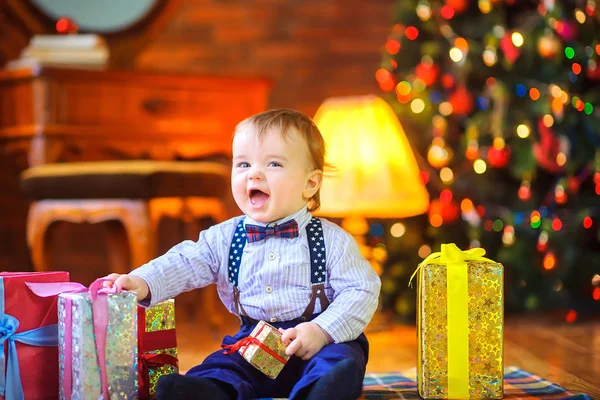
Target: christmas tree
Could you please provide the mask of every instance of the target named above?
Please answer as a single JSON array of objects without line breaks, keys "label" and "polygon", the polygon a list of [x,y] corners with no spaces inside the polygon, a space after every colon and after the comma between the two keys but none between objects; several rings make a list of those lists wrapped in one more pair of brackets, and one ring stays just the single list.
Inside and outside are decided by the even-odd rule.
[{"label": "christmas tree", "polygon": [[[457,0],[397,0],[394,11],[394,21],[376,77],[384,97],[394,109],[408,133],[415,150],[422,155],[421,167],[432,198],[426,224],[418,240],[415,226],[411,243],[416,244],[420,258],[439,250],[441,243],[455,242],[460,248],[483,247],[489,257],[505,265],[505,302],[507,310],[558,310],[571,322],[586,313],[600,309],[600,289],[592,285],[592,278],[600,272],[600,14],[595,1]],[[399,239],[390,238],[388,248],[390,264],[383,276],[384,300],[404,315],[408,310],[404,275],[412,271],[394,265],[394,252],[407,252],[407,233]]]}]

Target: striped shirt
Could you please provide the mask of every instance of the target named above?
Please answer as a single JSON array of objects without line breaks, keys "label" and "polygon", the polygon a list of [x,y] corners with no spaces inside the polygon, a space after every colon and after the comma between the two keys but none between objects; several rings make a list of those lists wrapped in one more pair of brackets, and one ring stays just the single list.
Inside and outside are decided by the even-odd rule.
[{"label": "striped shirt", "polygon": [[[295,238],[268,237],[262,241],[245,244],[239,275],[240,302],[245,312],[253,319],[275,322],[292,320],[301,316],[311,299],[310,256],[305,228],[310,221],[312,215],[304,208],[292,215],[269,225],[295,219],[299,227],[299,236]],[[361,255],[357,244],[352,236],[334,223],[321,219],[325,242],[328,274],[324,289],[330,302],[329,307],[312,321],[329,334],[335,342],[345,342],[357,338],[364,330],[377,308],[380,288],[380,279],[366,259]],[[144,278],[151,292],[150,305],[172,298],[180,293],[216,283],[221,300],[228,310],[237,315],[233,297],[233,286],[228,279],[228,261],[230,245],[235,230],[242,217],[247,224],[267,225],[240,215],[201,232],[197,243],[189,240],[177,244],[165,254],[134,270],[131,274]],[[321,312],[320,305],[317,300],[314,312]]]}]

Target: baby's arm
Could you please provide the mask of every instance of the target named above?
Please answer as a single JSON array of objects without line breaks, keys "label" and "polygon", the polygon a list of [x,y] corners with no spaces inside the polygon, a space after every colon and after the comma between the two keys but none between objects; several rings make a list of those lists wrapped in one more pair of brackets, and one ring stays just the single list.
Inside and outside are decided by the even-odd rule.
[{"label": "baby's arm", "polygon": [[282,341],[287,347],[286,354],[290,355],[294,354],[302,359],[307,360],[328,344],[334,342],[340,343],[355,339],[363,332],[366,326],[370,321],[377,307],[380,287],[380,279],[366,259],[362,256],[354,239],[346,232],[337,228],[333,233],[327,248],[332,250],[328,260],[329,281],[334,291],[334,299],[326,310],[312,321],[299,324],[294,328],[283,330]]},{"label": "baby's arm", "polygon": [[375,272],[369,262],[361,255],[357,244],[353,237],[341,228],[331,231],[332,235],[330,242],[327,247],[327,251],[331,253],[328,257],[328,280],[334,292],[334,298],[328,308],[312,321],[331,336],[334,342],[339,343],[355,340],[365,329],[377,309],[381,284],[379,276]]},{"label": "baby's arm", "polygon": [[141,301],[145,299],[149,296],[149,288],[146,282],[141,278],[134,275],[124,274],[110,273],[106,278],[114,282],[106,282],[104,285],[110,287],[114,284],[119,290],[123,290],[134,291],[137,293],[137,300]]},{"label": "baby's arm", "polygon": [[121,289],[137,291],[138,299],[145,305],[152,305],[164,300],[174,297],[183,292],[208,285],[216,281],[220,263],[219,245],[222,240],[223,230],[218,224],[206,230],[201,232],[197,242],[187,240],[176,245],[165,254],[155,259],[125,275],[111,274],[107,276]]},{"label": "baby's arm", "polygon": [[286,350],[286,354],[290,356],[295,354],[297,356],[305,360],[309,359],[319,351],[326,345],[333,342],[331,336],[318,325],[312,322],[305,322],[297,325],[296,327],[284,330],[280,329],[283,333],[282,338],[282,342],[287,346]]}]

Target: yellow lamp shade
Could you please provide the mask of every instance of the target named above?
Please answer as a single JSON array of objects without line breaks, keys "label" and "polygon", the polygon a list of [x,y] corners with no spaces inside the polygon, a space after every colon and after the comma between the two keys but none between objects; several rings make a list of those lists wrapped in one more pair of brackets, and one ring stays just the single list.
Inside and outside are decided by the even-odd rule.
[{"label": "yellow lamp shade", "polygon": [[427,211],[429,203],[429,195],[422,181],[417,163],[404,131],[394,112],[384,100],[375,96],[370,96],[330,98],[326,100],[317,111],[314,120],[323,135],[327,148],[327,161],[334,166],[334,172],[326,173],[321,190],[321,207],[317,214],[332,217],[342,217],[359,216],[365,218],[401,218],[421,214]]}]

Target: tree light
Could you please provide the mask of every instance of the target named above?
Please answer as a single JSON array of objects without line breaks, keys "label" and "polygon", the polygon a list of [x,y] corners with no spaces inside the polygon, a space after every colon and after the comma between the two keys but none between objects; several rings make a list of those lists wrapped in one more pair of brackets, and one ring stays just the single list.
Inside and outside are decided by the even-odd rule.
[{"label": "tree light", "polygon": [[491,10],[492,7],[490,1],[488,0],[479,0],[478,4],[479,6],[480,11],[484,14],[488,14]]},{"label": "tree light", "polygon": [[539,99],[540,97],[540,91],[536,88],[531,88],[529,94],[531,99],[535,101]]},{"label": "tree light", "polygon": [[470,199],[466,198],[462,200],[460,206],[461,206],[461,210],[466,213],[471,211],[474,207],[473,203]]},{"label": "tree light", "polygon": [[431,254],[431,248],[427,245],[423,245],[418,249],[418,253],[419,257],[424,258],[425,258]]},{"label": "tree light", "polygon": [[430,218],[430,224],[434,227],[436,228],[441,226],[443,223],[443,219],[441,215],[437,214],[433,214]]},{"label": "tree light", "polygon": [[450,184],[452,183],[454,179],[454,175],[451,169],[447,167],[445,167],[440,170],[440,179],[446,184]]},{"label": "tree light", "polygon": [[517,135],[521,138],[527,138],[530,134],[530,130],[528,126],[524,124],[520,124],[517,128]]},{"label": "tree light", "polygon": [[453,109],[452,105],[448,102],[441,102],[439,106],[439,111],[441,115],[446,116],[452,114],[453,110]]},{"label": "tree light", "polygon": [[552,127],[554,123],[554,118],[549,114],[545,114],[542,119],[544,126],[546,126],[548,128]]},{"label": "tree light", "polygon": [[411,102],[411,109],[415,114],[419,114],[420,113],[424,110],[425,106],[425,104],[423,100],[419,99],[416,99]]},{"label": "tree light", "polygon": [[485,65],[489,67],[493,66],[497,61],[497,56],[495,51],[491,49],[486,49],[483,53],[483,60]]},{"label": "tree light", "polygon": [[419,34],[419,32],[417,28],[413,26],[410,26],[406,28],[405,32],[405,36],[410,40],[416,40]]},{"label": "tree light", "polygon": [[405,81],[401,81],[396,87],[396,93],[399,95],[404,96],[408,95],[411,91],[411,86],[409,82]]},{"label": "tree light", "polygon": [[430,19],[432,14],[431,8],[429,5],[425,4],[420,4],[419,6],[418,4],[416,11],[418,16],[422,21],[426,21]]},{"label": "tree light", "polygon": [[391,228],[390,229],[390,234],[394,237],[398,238],[403,236],[405,234],[406,230],[406,229],[405,225],[399,222],[394,224],[393,224]]},{"label": "tree light", "polygon": [[449,55],[452,60],[453,61],[457,63],[461,61],[463,58],[463,52],[459,49],[456,47],[450,48]]},{"label": "tree light", "polygon": [[543,260],[543,266],[545,270],[552,270],[556,265],[556,259],[552,252],[548,252],[545,256]]},{"label": "tree light", "polygon": [[521,47],[524,43],[524,39],[521,33],[517,32],[513,32],[511,36],[511,39],[513,43],[516,47]]},{"label": "tree light", "polygon": [[487,167],[487,166],[484,160],[480,159],[476,159],[473,165],[474,171],[478,174],[482,174],[486,171]]}]

